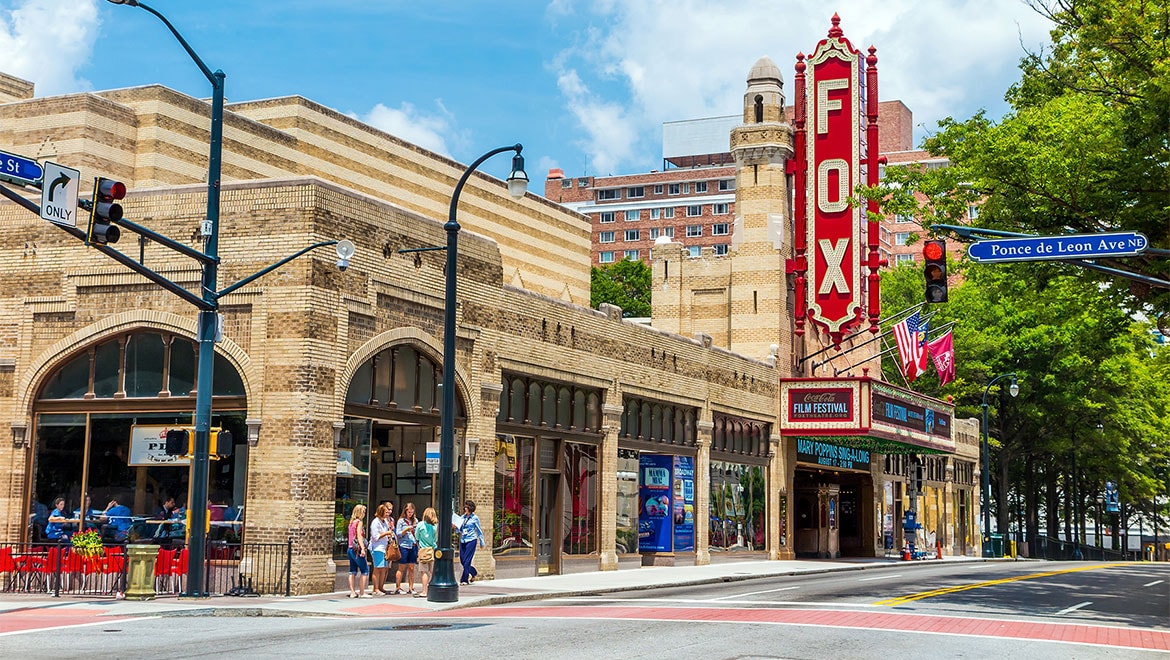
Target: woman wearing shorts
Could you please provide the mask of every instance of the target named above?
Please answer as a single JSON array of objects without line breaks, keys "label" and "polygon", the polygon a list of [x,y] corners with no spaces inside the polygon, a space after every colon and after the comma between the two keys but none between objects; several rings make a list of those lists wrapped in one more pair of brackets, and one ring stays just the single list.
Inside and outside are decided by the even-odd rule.
[{"label": "woman wearing shorts", "polygon": [[[365,505],[358,504],[354,507],[348,528],[348,546],[347,553],[349,561],[349,575],[348,582],[350,591],[349,598],[371,598],[365,591],[369,569],[365,554],[367,548],[364,537],[365,518],[367,510]],[[355,578],[357,582],[357,588],[355,592]]]},{"label": "woman wearing shorts", "polygon": [[382,595],[386,593],[383,588],[390,567],[386,559],[386,553],[390,535],[394,534],[389,508],[384,502],[376,510],[375,517],[370,525],[369,544],[373,562],[372,573],[373,595]]},{"label": "woman wearing shorts", "polygon": [[[396,528],[399,548],[401,553],[396,574],[396,594],[415,594],[414,584],[418,553],[417,541],[414,532],[418,523],[413,503],[408,502],[404,505],[403,516],[398,520]],[[402,588],[402,582],[404,571],[406,575],[408,587],[405,592]]]},{"label": "woman wearing shorts", "polygon": [[428,585],[433,573],[435,551],[437,547],[437,514],[431,506],[424,510],[421,523],[417,526],[415,535],[418,542],[419,554],[418,572],[422,590],[415,596],[426,597]]}]

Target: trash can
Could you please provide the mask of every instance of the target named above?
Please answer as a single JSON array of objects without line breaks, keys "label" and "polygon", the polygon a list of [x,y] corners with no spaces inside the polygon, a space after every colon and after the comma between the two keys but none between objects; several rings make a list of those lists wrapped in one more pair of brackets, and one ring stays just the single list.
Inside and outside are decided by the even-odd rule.
[{"label": "trash can", "polygon": [[999,534],[991,534],[984,537],[983,556],[991,558],[1002,558],[1004,555],[1003,535]]},{"label": "trash can", "polygon": [[125,598],[132,600],[147,600],[154,599],[156,595],[154,577],[155,562],[158,555],[158,546],[151,544],[128,544],[127,549],[127,584]]}]

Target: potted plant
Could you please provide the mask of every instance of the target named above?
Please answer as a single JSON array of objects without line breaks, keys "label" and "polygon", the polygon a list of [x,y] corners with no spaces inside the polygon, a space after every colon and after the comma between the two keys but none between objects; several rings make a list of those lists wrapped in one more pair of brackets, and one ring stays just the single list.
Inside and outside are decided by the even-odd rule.
[{"label": "potted plant", "polygon": [[73,551],[87,558],[93,558],[101,555],[103,550],[103,545],[101,536],[96,530],[90,530],[76,534],[72,538],[71,543]]}]

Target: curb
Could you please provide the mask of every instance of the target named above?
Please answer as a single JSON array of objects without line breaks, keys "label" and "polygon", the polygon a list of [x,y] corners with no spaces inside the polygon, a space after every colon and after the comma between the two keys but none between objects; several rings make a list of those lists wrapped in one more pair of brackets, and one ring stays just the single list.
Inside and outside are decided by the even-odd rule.
[{"label": "curb", "polygon": [[[562,591],[531,592],[490,596],[456,603],[434,610],[400,614],[405,617],[424,617],[437,613],[477,607],[484,607],[557,598],[571,598],[675,587],[686,587],[784,577],[850,572],[888,568],[894,569],[912,565],[935,565],[939,560],[927,560],[922,562],[882,564],[861,564],[853,566],[802,570],[794,570],[710,577],[632,586],[620,586]],[[314,617],[359,618],[364,615],[351,613],[290,610],[275,606],[271,607],[213,607],[157,613],[143,613],[129,616],[183,617],[190,616],[225,617]],[[982,563],[1012,561],[1006,558],[975,558],[963,563]]]}]

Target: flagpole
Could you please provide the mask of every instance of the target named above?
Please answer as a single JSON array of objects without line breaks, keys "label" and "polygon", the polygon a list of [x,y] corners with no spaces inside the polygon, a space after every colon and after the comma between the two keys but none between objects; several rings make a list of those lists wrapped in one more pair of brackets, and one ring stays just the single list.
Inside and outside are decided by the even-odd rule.
[{"label": "flagpole", "polygon": [[[894,313],[887,317],[878,321],[879,326],[880,325],[922,308],[926,303],[917,303],[917,304]],[[838,347],[838,345],[831,345],[799,359],[798,365],[803,365],[804,362],[816,356]],[[844,342],[858,335],[866,332],[870,332],[869,328],[858,330],[843,337],[841,341]],[[822,361],[821,365],[826,364]]]},{"label": "flagpole", "polygon": [[[877,353],[857,362],[848,365],[839,369],[834,367],[834,376],[838,375],[842,372],[853,368],[877,358],[886,356],[895,351],[897,347],[884,349],[881,353]],[[955,326],[956,321],[951,321],[938,328],[938,334],[944,334]],[[880,336],[879,339],[887,337],[890,333],[890,330]],[[823,366],[829,362],[828,361],[816,365]]]},{"label": "flagpole", "polygon": [[[870,339],[855,346],[853,346],[821,362],[814,362],[811,371],[811,375],[815,375],[817,369],[830,363],[834,360],[853,351],[861,348],[875,341],[877,341],[887,336],[893,332],[893,327]],[[932,311],[921,320],[926,323],[938,313]]]}]

